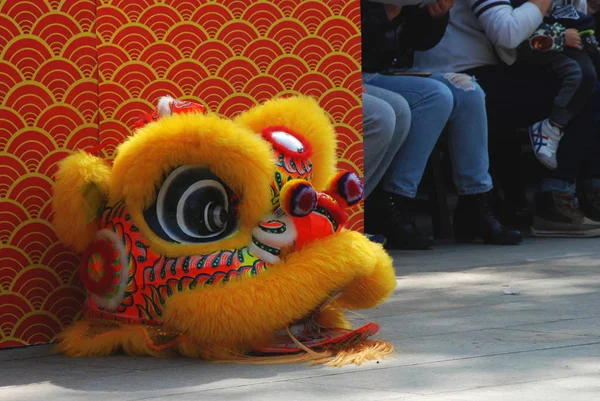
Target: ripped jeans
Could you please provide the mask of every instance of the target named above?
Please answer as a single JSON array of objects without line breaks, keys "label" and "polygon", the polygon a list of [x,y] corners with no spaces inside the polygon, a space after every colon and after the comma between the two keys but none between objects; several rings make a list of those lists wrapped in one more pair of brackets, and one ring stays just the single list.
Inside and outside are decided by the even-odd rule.
[{"label": "ripped jeans", "polygon": [[493,185],[489,170],[487,120],[485,106],[485,94],[474,80],[462,74],[450,74],[435,73],[429,78],[406,76],[389,76],[378,74],[363,74],[364,83],[396,92],[406,99],[411,109],[412,121],[406,140],[394,158],[382,181],[382,186],[385,191],[412,198],[416,197],[418,186],[422,178],[429,157],[442,131],[447,127],[449,144],[449,152],[453,166],[453,180],[459,195],[479,194],[490,191]]}]

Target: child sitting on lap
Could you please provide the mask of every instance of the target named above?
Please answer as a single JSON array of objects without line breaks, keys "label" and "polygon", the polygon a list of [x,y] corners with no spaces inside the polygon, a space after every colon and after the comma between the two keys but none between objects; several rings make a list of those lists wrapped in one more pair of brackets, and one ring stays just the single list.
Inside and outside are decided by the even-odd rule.
[{"label": "child sitting on lap", "polygon": [[[592,16],[585,14],[587,10],[586,0],[554,0],[543,22],[528,40],[524,41],[516,50],[516,60],[550,67],[557,75],[561,83],[560,89],[554,100],[554,107],[549,117],[532,125],[528,131],[536,158],[546,167],[553,170],[557,168],[557,151],[565,127],[575,115],[581,111],[595,90],[597,78],[595,64],[600,64],[600,53],[595,36],[595,22]],[[513,8],[520,7],[526,0],[510,0]]]}]

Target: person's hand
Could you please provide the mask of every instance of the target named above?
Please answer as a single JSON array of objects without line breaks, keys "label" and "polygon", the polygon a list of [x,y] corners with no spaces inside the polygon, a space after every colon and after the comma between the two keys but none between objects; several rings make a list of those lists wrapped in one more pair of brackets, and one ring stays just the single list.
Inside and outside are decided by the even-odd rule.
[{"label": "person's hand", "polygon": [[428,6],[429,15],[433,18],[443,18],[455,4],[455,0],[438,0],[433,4]]},{"label": "person's hand", "polygon": [[580,50],[584,47],[582,47],[581,38],[579,34],[578,30],[574,29],[570,28],[572,29],[567,29],[565,32],[565,46],[578,49]]},{"label": "person's hand", "polygon": [[535,5],[539,8],[542,15],[545,16],[548,11],[552,3],[552,0],[529,0],[529,2]]}]

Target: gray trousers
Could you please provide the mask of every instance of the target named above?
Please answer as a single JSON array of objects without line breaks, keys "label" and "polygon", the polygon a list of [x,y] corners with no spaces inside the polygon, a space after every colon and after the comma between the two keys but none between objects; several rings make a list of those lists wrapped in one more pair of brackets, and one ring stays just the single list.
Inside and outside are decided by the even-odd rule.
[{"label": "gray trousers", "polygon": [[595,92],[597,78],[594,64],[585,51],[570,48],[566,48],[561,52],[537,52],[526,47],[518,49],[518,59],[527,63],[550,67],[556,74],[560,82],[560,89],[554,100],[554,106],[549,119],[563,126],[567,126],[573,116],[581,112],[589,100]]},{"label": "gray trousers", "polygon": [[364,175],[365,197],[369,195],[379,183],[389,167],[394,157],[404,142],[410,128],[411,118],[411,112],[408,104],[404,98],[398,94],[375,86],[365,85],[367,93],[363,93],[363,127],[364,149]]}]

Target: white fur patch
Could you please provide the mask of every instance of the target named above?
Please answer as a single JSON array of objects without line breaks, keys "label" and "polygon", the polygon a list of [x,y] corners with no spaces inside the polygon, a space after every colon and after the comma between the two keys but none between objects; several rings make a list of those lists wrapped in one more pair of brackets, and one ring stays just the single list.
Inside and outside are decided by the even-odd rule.
[{"label": "white fur patch", "polygon": [[259,223],[259,226],[254,228],[251,235],[261,242],[274,247],[280,248],[293,245],[297,237],[297,232],[294,224],[291,218],[288,215],[278,216],[271,214],[262,219],[263,222],[273,222],[278,223],[283,227],[284,231],[281,233],[268,232],[266,227]]},{"label": "white fur patch", "polygon": [[159,116],[168,116],[172,114],[171,108],[170,106],[171,104],[174,100],[174,98],[170,96],[163,96],[159,98],[158,105],[157,107]]},{"label": "white fur patch", "polygon": [[[278,216],[272,214],[265,217],[262,224],[252,230],[252,234],[253,240],[249,246],[249,249],[253,255],[258,257],[264,261],[271,264],[275,264],[280,262],[279,256],[273,254],[264,249],[262,249],[253,242],[255,240],[269,247],[281,249],[287,246],[292,246],[296,240],[297,234],[294,223],[289,216],[285,215]],[[281,229],[280,232],[276,232],[277,229]]]}]

